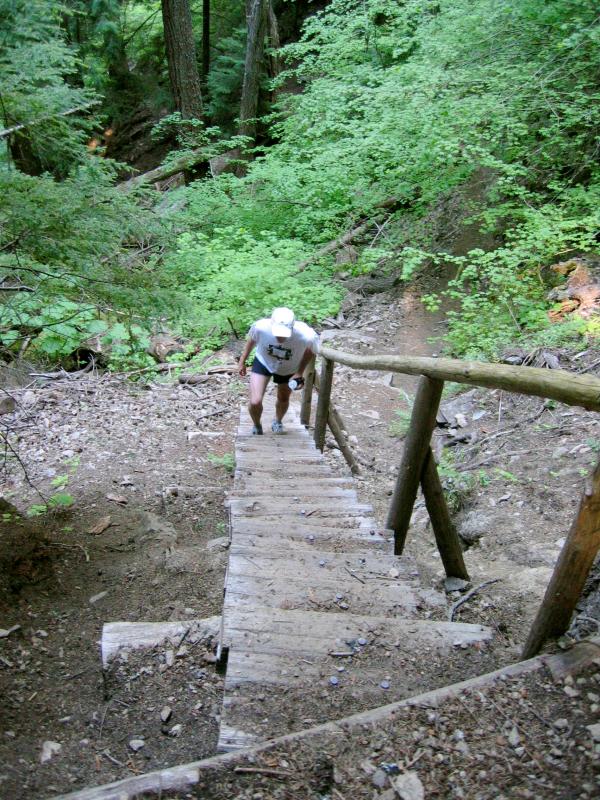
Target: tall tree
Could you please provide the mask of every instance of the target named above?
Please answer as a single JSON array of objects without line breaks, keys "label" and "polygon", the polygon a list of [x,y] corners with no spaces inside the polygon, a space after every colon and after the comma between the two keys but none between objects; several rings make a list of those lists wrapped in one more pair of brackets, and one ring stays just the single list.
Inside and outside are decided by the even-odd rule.
[{"label": "tall tree", "polygon": [[161,0],[165,42],[171,88],[177,110],[186,118],[201,118],[203,109],[200,78],[196,58],[196,52],[189,0]]},{"label": "tall tree", "polygon": [[256,118],[258,110],[259,91],[269,12],[269,0],[246,0],[247,42],[243,85],[240,112],[240,133],[247,136],[254,138],[256,134]]},{"label": "tall tree", "polygon": [[210,0],[203,0],[202,31],[202,78],[205,84],[206,84],[210,67]]}]

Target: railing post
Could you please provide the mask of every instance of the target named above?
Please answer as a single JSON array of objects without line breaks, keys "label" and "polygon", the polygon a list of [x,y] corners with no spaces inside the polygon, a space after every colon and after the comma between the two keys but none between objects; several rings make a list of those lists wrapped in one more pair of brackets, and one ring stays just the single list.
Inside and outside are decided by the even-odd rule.
[{"label": "railing post", "polygon": [[334,362],[323,357],[319,382],[319,395],[316,413],[314,436],[314,441],[317,449],[323,451],[324,447],[326,426],[329,414],[330,399],[333,379]]},{"label": "railing post", "polygon": [[437,544],[447,576],[462,578],[468,581],[469,577],[464,561],[463,553],[456,529],[451,519],[432,451],[430,446],[427,453],[421,477],[421,486]]},{"label": "railing post", "polygon": [[312,398],[315,374],[315,357],[313,356],[304,370],[304,387],[302,393],[300,416],[300,420],[302,425],[309,427],[310,421]]},{"label": "railing post", "polygon": [[444,384],[442,380],[429,378],[424,376],[420,379],[414,403],[409,430],[405,440],[403,455],[387,519],[386,527],[394,531],[394,553],[399,556],[403,551],[413,509],[433,431]]},{"label": "railing post", "polygon": [[573,612],[582,592],[586,579],[600,546],[600,462],[598,462],[593,475],[586,487],[580,503],[579,509],[560,554],[542,603],[532,626],[522,654],[523,660],[535,656],[548,638],[561,635],[567,630]]}]

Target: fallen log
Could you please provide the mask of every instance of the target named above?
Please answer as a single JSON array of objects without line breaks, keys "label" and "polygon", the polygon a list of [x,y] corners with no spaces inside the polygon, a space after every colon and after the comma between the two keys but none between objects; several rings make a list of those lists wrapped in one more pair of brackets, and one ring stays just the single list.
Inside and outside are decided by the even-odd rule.
[{"label": "fallen log", "polygon": [[179,172],[186,170],[207,159],[206,154],[204,149],[196,149],[179,158],[140,175],[131,178],[118,184],[117,188],[125,192],[131,191],[142,185],[154,183],[164,180]]},{"label": "fallen log", "polygon": [[558,369],[554,370],[442,358],[384,355],[363,356],[348,353],[323,346],[320,353],[324,358],[358,369],[388,371],[414,375],[503,390],[557,400],[568,405],[575,405],[594,411],[600,411],[600,379],[589,375],[576,374]]},{"label": "fallen log", "polygon": [[102,629],[101,652],[103,669],[107,667],[110,661],[123,649],[131,649],[152,648],[167,640],[171,640],[178,645],[183,636],[191,641],[197,641],[217,636],[220,630],[221,616],[213,616],[206,619],[175,622],[120,622],[106,623]]},{"label": "fallen log", "polygon": [[[337,238],[331,241],[322,247],[307,259],[299,263],[296,268],[296,272],[302,272],[311,264],[323,257],[330,254],[347,245],[355,239],[368,231],[374,224],[382,222],[386,218],[386,213],[382,213],[365,221],[356,226]],[[397,208],[399,204],[396,198],[391,198],[378,204],[377,208],[382,208],[392,212]]]}]

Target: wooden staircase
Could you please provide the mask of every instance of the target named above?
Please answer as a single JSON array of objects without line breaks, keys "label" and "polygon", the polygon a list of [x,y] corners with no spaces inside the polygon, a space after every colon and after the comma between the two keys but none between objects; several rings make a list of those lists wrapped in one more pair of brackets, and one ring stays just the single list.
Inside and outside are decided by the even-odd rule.
[{"label": "wooden staircase", "polygon": [[423,663],[435,659],[441,666],[438,685],[444,684],[443,659],[460,651],[460,657],[476,656],[482,643],[491,638],[491,631],[483,626],[445,622],[446,596],[420,586],[418,572],[410,558],[393,556],[393,546],[374,521],[371,507],[358,501],[351,478],[336,478],[291,407],[281,436],[270,433],[274,404],[265,400],[265,435],[252,437],[250,418],[243,408],[236,444],[236,471],[233,492],[229,500],[231,541],[220,640],[220,659],[227,667],[218,747],[220,752],[246,747],[290,731],[391,702],[433,686],[424,683]]}]

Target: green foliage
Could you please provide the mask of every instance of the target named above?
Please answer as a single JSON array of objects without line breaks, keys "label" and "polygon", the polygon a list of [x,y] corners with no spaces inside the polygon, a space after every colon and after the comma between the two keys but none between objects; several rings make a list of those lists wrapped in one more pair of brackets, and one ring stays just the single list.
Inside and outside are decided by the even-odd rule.
[{"label": "green foliage", "polygon": [[477,477],[469,472],[463,472],[457,464],[454,453],[446,448],[442,452],[438,468],[440,478],[450,510],[455,513],[464,507],[469,496],[479,484],[484,485],[488,477],[481,470]]},{"label": "green foliage", "polygon": [[274,306],[285,305],[294,308],[298,317],[311,322],[335,312],[341,295],[340,290],[329,281],[326,271],[315,269],[297,273],[294,266],[306,255],[299,241],[281,239],[265,230],[254,235],[242,229],[220,228],[212,231],[212,236],[202,233],[187,233],[180,236],[176,253],[169,258],[166,265],[166,272],[173,284],[185,290],[189,304],[180,320],[180,325],[185,333],[201,340],[206,347],[207,341],[219,342],[231,333],[231,323],[237,330],[244,331],[255,319],[268,315]]},{"label": "green foliage", "polygon": [[228,473],[233,473],[235,466],[235,459],[233,454],[229,453],[224,454],[220,456],[213,454],[209,453],[207,457],[210,462],[215,466],[224,468]]},{"label": "green foliage", "polygon": [[411,414],[410,410],[399,409],[395,411],[397,419],[390,423],[388,431],[391,436],[404,437],[408,432],[410,428]]},{"label": "green foliage", "polygon": [[74,163],[85,157],[85,140],[93,125],[90,115],[63,114],[70,109],[87,106],[97,98],[92,92],[74,85],[73,79],[78,69],[76,53],[67,46],[60,29],[61,17],[65,9],[51,0],[0,0],[0,17],[3,21],[0,36],[0,78],[2,86],[2,103],[0,108],[5,126],[25,125],[25,129],[17,132],[12,139],[15,148],[25,149],[27,159],[36,169],[49,170],[62,174]]}]

